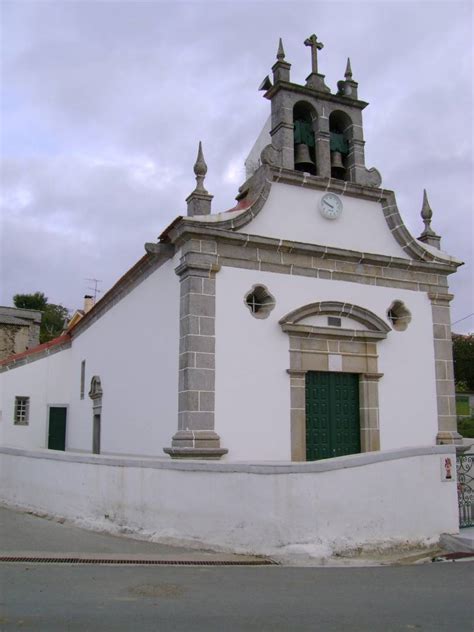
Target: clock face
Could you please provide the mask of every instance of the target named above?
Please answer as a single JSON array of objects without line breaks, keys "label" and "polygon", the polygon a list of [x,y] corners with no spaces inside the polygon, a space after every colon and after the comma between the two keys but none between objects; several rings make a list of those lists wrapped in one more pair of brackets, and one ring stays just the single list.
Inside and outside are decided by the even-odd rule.
[{"label": "clock face", "polygon": [[328,219],[337,219],[341,214],[343,209],[343,205],[342,201],[340,197],[333,193],[327,193],[321,198],[320,203],[320,211],[322,216]]}]

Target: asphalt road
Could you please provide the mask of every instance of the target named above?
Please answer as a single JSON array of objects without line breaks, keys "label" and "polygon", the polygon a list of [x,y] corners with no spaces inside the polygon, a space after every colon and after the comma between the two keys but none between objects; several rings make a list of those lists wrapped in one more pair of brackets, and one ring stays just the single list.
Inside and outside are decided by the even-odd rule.
[{"label": "asphalt road", "polygon": [[457,632],[473,632],[473,563],[440,563],[419,566],[362,568],[206,567],[144,567],[35,565],[3,564],[1,570],[3,613],[0,622],[0,630],[38,630],[46,632],[85,631],[270,631],[319,631],[330,632],[353,631],[382,632],[415,630]]},{"label": "asphalt road", "polygon": [[[0,631],[35,630],[47,632],[168,631],[260,631],[386,632],[415,630],[457,632],[473,632],[474,562],[450,562],[407,566],[353,568],[230,567],[222,566],[119,566],[18,563],[0,563]],[[168,553],[162,546],[82,531],[76,528],[5,510],[0,512],[1,550],[48,550],[99,553],[139,553],[143,556]]]}]

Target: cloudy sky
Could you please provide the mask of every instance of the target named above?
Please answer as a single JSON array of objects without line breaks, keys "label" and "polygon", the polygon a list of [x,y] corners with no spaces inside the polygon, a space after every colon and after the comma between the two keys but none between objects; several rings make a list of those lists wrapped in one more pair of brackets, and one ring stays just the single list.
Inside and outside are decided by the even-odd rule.
[{"label": "cloudy sky", "polygon": [[[257,88],[274,63],[278,39],[282,36],[288,61],[292,63],[292,81],[303,83],[310,70],[310,51],[302,43],[314,31],[325,46],[319,57],[320,68],[333,92],[343,75],[347,56],[351,57],[354,79],[359,82],[359,96],[371,104],[364,112],[367,167],[376,166],[382,173],[384,187],[395,190],[402,217],[415,237],[422,231],[420,212],[423,188],[427,188],[434,215],[432,227],[442,236],[442,248],[467,262],[449,282],[456,298],[453,304],[453,322],[473,313],[473,79],[473,6],[470,1],[278,2],[193,2],[61,0],[1,0],[1,141],[2,263],[0,304],[10,305],[13,293],[43,291],[51,300],[72,309],[79,307],[93,277],[102,280],[99,287],[105,292],[143,253],[143,242],[153,240],[176,215],[185,213],[185,198],[195,186],[192,170],[198,141],[202,139],[209,170],[205,185],[214,196],[213,211],[229,209],[244,178],[243,163],[271,108]],[[474,331],[473,316],[453,326],[455,331]]]}]

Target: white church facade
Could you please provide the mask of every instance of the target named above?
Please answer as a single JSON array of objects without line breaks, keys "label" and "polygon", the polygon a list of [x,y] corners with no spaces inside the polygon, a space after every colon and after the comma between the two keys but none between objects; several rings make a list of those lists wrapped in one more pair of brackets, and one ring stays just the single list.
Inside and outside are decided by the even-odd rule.
[{"label": "white church facade", "polygon": [[440,239],[431,228],[431,210],[425,193],[422,214],[425,228],[417,240],[406,230],[393,192],[382,188],[378,170],[365,167],[362,111],[368,104],[361,100],[349,64],[335,94],[330,91],[318,69],[319,43],[314,35],[305,42],[312,51],[312,70],[305,85],[293,84],[281,41],[271,81],[267,76],[261,86],[271,105],[271,116],[246,163],[248,179],[239,189],[236,206],[228,212],[211,213],[211,196],[203,186],[207,168],[200,146],[195,168],[197,186],[187,199],[187,215],[176,218],[155,243],[146,243],[146,253],[72,329],[56,340],[1,362],[1,444],[20,448],[180,459],[220,459],[225,462],[252,461],[308,462],[360,453],[457,443],[452,361],[448,277],[462,263],[440,250]]}]

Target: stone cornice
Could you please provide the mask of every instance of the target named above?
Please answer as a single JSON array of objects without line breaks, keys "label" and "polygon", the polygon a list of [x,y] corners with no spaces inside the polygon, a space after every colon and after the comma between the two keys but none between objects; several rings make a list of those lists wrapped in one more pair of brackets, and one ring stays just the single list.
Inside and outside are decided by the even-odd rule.
[{"label": "stone cornice", "polygon": [[453,294],[449,294],[435,293],[430,292],[429,294],[428,292],[428,297],[433,304],[436,305],[441,305],[445,306],[449,305],[450,301],[453,300],[454,296]]},{"label": "stone cornice", "polygon": [[173,237],[178,247],[190,239],[216,240],[221,243],[226,243],[242,247],[242,259],[247,259],[245,248],[260,248],[285,253],[304,254],[323,259],[331,259],[359,264],[366,264],[401,270],[428,272],[433,272],[446,275],[454,272],[453,266],[444,261],[433,261],[406,259],[377,254],[301,242],[297,242],[226,230],[220,227],[220,223],[206,224],[199,222],[184,222],[177,225],[173,230]]},{"label": "stone cornice", "polygon": [[327,339],[333,338],[340,339],[348,339],[352,341],[378,341],[386,338],[387,334],[378,331],[360,330],[347,329],[343,328],[320,327],[308,325],[288,324],[281,324],[282,331],[294,335],[305,337],[311,337]]},{"label": "stone cornice", "polygon": [[280,80],[264,94],[264,98],[271,99],[281,90],[284,90],[313,98],[328,101],[342,105],[358,108],[362,110],[369,105],[367,102],[357,99],[348,98],[341,95],[336,95],[305,86]]},{"label": "stone cornice", "polygon": [[200,253],[193,257],[193,253],[188,253],[183,257],[181,262],[175,269],[175,273],[179,276],[184,278],[187,274],[192,274],[195,276],[201,276],[211,278],[220,270],[221,266],[203,259],[205,258]]}]

